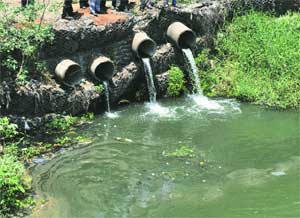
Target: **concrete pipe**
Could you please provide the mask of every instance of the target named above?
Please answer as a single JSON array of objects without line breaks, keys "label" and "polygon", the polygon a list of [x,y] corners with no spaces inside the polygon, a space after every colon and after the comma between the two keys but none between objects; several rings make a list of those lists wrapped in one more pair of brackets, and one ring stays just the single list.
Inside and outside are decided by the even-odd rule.
[{"label": "concrete pipe", "polygon": [[136,53],[138,57],[143,58],[147,58],[151,57],[155,54],[156,50],[156,44],[146,33],[142,32],[135,34],[132,44],[132,50]]},{"label": "concrete pipe", "polygon": [[168,28],[167,32],[167,36],[173,41],[174,41],[179,48],[184,49],[192,47],[193,43],[194,45],[196,41],[196,37],[194,32],[189,28],[183,24],[179,22],[173,22]]},{"label": "concrete pipe", "polygon": [[80,82],[83,77],[83,73],[82,73],[80,65],[73,61],[68,59],[65,59],[58,64],[55,69],[55,74],[58,79],[64,84],[71,87],[76,85],[80,83]]},{"label": "concrete pipe", "polygon": [[114,74],[114,67],[113,63],[109,58],[102,56],[97,58],[93,61],[93,62],[90,69],[92,74],[95,79],[103,81],[111,80]]}]

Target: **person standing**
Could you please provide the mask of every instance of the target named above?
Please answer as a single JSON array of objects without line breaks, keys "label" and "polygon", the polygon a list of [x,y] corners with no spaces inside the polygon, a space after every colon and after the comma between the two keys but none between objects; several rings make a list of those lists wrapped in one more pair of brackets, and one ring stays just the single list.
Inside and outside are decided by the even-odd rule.
[{"label": "person standing", "polygon": [[73,18],[75,14],[74,15],[72,4],[72,0],[64,0],[64,4],[62,16],[63,19],[71,19]]},{"label": "person standing", "polygon": [[97,13],[100,13],[101,9],[100,11],[100,0],[90,0],[90,13],[95,16],[98,16]]},{"label": "person standing", "polygon": [[[169,0],[164,0],[164,4],[165,8],[167,6],[169,6]],[[172,0],[172,6],[175,7],[176,7],[177,1],[176,0]]]},{"label": "person standing", "polygon": [[[140,6],[140,10],[142,10],[142,12],[145,8],[152,9],[153,8],[153,4],[151,0],[141,0]],[[169,0],[165,0],[163,1],[167,1]]]},{"label": "person standing", "polygon": [[107,9],[106,4],[106,0],[100,0],[100,6],[101,12],[106,12]]},{"label": "person standing", "polygon": [[88,0],[80,0],[79,3],[80,4],[80,8],[84,9],[88,7],[89,7],[89,5]]},{"label": "person standing", "polygon": [[22,7],[26,7],[27,5],[34,4],[34,0],[21,0],[21,3]]}]

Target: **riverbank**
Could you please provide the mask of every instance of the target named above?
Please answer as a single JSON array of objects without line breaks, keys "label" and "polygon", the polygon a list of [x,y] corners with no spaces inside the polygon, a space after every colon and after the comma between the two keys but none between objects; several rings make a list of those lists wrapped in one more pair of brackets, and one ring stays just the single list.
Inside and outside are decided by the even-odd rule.
[{"label": "riverbank", "polygon": [[94,118],[94,114],[90,113],[79,117],[65,116],[59,115],[53,116],[38,129],[29,129],[29,125],[25,127],[25,130],[19,126],[11,122],[9,118],[5,117],[0,118],[0,137],[1,141],[0,148],[0,188],[1,192],[0,197],[0,217],[9,217],[16,213],[18,217],[22,217],[30,212],[35,203],[33,195],[34,191],[31,187],[31,177],[27,172],[26,167],[32,164],[36,164],[41,163],[47,159],[51,158],[53,154],[77,143],[88,143],[88,139],[78,136],[74,137],[74,129],[84,125],[90,124]]}]

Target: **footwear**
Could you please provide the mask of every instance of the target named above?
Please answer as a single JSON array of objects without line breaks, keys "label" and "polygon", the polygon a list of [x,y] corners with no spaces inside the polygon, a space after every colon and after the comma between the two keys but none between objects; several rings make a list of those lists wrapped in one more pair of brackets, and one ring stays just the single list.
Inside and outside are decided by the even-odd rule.
[{"label": "footwear", "polygon": [[62,15],[61,18],[64,19],[68,20],[72,20],[75,18],[73,16],[67,15]]},{"label": "footwear", "polygon": [[86,6],[82,6],[79,8],[83,9],[86,9]]},{"label": "footwear", "polygon": [[96,12],[90,12],[91,15],[92,13],[92,15],[97,17],[98,16]]},{"label": "footwear", "polygon": [[97,14],[106,14],[106,11],[104,10],[99,10],[101,11],[96,11]]}]

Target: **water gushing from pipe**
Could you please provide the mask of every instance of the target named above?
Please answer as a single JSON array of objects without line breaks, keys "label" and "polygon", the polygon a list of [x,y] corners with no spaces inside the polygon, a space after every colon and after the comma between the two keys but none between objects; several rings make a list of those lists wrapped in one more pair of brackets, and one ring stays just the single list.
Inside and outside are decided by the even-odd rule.
[{"label": "water gushing from pipe", "polygon": [[150,58],[142,58],[142,61],[144,65],[145,73],[147,82],[147,86],[148,90],[150,103],[155,103],[156,101],[156,96],[157,94],[156,89],[154,84],[153,75],[153,74],[150,62]]},{"label": "water gushing from pipe", "polygon": [[106,108],[108,113],[110,113],[110,105],[109,90],[109,82],[107,81],[103,81],[104,91],[106,103]]},{"label": "water gushing from pipe", "polygon": [[156,50],[156,44],[147,34],[143,32],[138,32],[140,33],[136,33],[133,39],[132,44],[132,49],[136,54],[140,59],[141,57],[144,66],[145,76],[146,78],[148,91],[149,95],[149,99],[150,103],[155,103],[156,101],[156,94],[157,96],[155,85],[154,86],[153,74],[150,61],[150,58],[155,54]]},{"label": "water gushing from pipe", "polygon": [[189,68],[190,78],[192,78],[194,85],[193,83],[194,89],[195,92],[196,90],[196,94],[200,95],[204,95],[203,94],[201,87],[199,75],[198,71],[198,67],[197,66],[192,52],[191,49],[187,48],[188,49],[182,49],[182,51],[187,62]]}]

